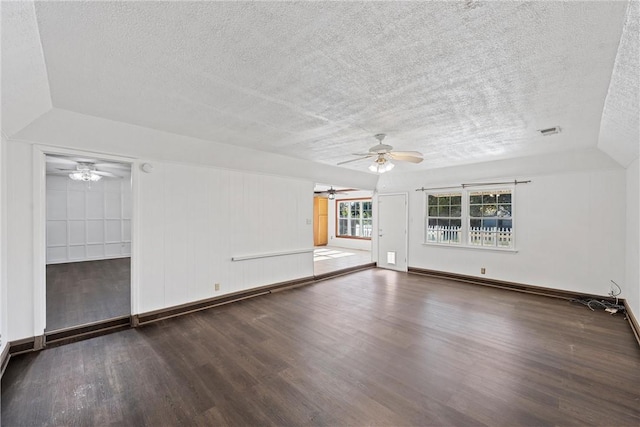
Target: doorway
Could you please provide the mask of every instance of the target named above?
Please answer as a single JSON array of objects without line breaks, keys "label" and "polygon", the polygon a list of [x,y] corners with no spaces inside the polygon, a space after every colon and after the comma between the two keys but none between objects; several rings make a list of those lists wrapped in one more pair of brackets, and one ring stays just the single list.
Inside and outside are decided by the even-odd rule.
[{"label": "doorway", "polygon": [[371,244],[371,232],[373,228],[372,192],[342,186],[323,184],[316,184],[314,191],[314,275],[319,276],[355,268],[372,263]]},{"label": "doorway", "polygon": [[46,320],[44,332],[48,333],[131,316],[131,231],[132,209],[131,164],[82,156],[46,154],[45,158],[46,174],[45,191],[46,195],[45,216],[46,242],[45,264]]},{"label": "doorway", "polygon": [[407,198],[407,193],[402,193],[398,194],[384,194],[378,195],[378,267],[405,272],[407,271],[407,225],[408,221]]}]

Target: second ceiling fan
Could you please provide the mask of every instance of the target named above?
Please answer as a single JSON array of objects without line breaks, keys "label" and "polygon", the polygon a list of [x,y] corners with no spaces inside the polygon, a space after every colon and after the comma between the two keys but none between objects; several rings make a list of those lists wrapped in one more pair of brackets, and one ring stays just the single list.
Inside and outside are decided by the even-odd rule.
[{"label": "second ceiling fan", "polygon": [[419,163],[423,161],[423,157],[422,153],[415,151],[393,151],[393,147],[382,143],[386,135],[384,134],[376,134],[375,137],[379,143],[369,149],[368,153],[353,153],[353,155],[361,157],[340,162],[336,165],[340,165],[366,159],[374,158],[374,163],[369,166],[369,170],[373,172],[382,173],[389,171],[395,166],[390,160],[410,162],[411,163]]}]

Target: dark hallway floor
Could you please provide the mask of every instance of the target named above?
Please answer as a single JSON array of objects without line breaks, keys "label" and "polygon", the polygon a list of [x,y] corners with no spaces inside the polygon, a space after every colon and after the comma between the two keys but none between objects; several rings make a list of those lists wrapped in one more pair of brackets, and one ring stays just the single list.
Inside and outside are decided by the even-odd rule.
[{"label": "dark hallway floor", "polygon": [[127,315],[130,315],[130,258],[113,259],[48,265],[46,269],[46,276],[47,332]]}]

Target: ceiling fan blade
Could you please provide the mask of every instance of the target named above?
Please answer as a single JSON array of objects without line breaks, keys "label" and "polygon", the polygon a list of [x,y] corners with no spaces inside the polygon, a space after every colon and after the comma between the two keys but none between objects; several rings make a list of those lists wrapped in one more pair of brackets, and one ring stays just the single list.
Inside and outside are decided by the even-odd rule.
[{"label": "ceiling fan blade", "polygon": [[107,177],[117,178],[121,178],[121,176],[109,172],[101,171],[93,171],[94,174]]},{"label": "ceiling fan blade", "polygon": [[405,161],[413,163],[419,163],[423,161],[423,159],[424,158],[413,155],[399,154],[396,152],[388,154],[391,159],[399,161]]},{"label": "ceiling fan blade", "polygon": [[46,163],[55,163],[69,165],[69,166],[73,165],[73,166],[77,165],[77,161],[61,157],[52,156],[48,155],[47,157],[46,155]]},{"label": "ceiling fan blade", "polygon": [[76,172],[79,170],[75,169],[66,169],[56,168],[56,170],[60,171],[62,173],[69,173]]},{"label": "ceiling fan blade", "polygon": [[128,164],[116,163],[95,163],[94,166],[98,168],[106,168],[115,169],[130,170],[131,168],[132,167]]},{"label": "ceiling fan blade", "polygon": [[403,156],[408,156],[423,157],[423,154],[419,152],[415,151],[393,151],[389,153],[392,154]]},{"label": "ceiling fan blade", "polygon": [[366,156],[344,161],[337,163],[337,165],[340,165],[349,163],[373,157],[374,157],[378,154],[372,154],[370,155],[366,155]]}]

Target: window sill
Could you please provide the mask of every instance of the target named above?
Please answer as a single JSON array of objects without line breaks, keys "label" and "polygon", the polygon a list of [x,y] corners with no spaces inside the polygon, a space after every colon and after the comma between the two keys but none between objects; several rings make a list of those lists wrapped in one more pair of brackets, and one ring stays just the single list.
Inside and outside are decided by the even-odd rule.
[{"label": "window sill", "polygon": [[519,250],[512,248],[502,248],[486,246],[481,246],[459,245],[448,244],[436,243],[429,243],[423,242],[422,245],[425,246],[441,247],[461,249],[466,249],[483,251],[500,252],[513,253],[517,253]]}]

